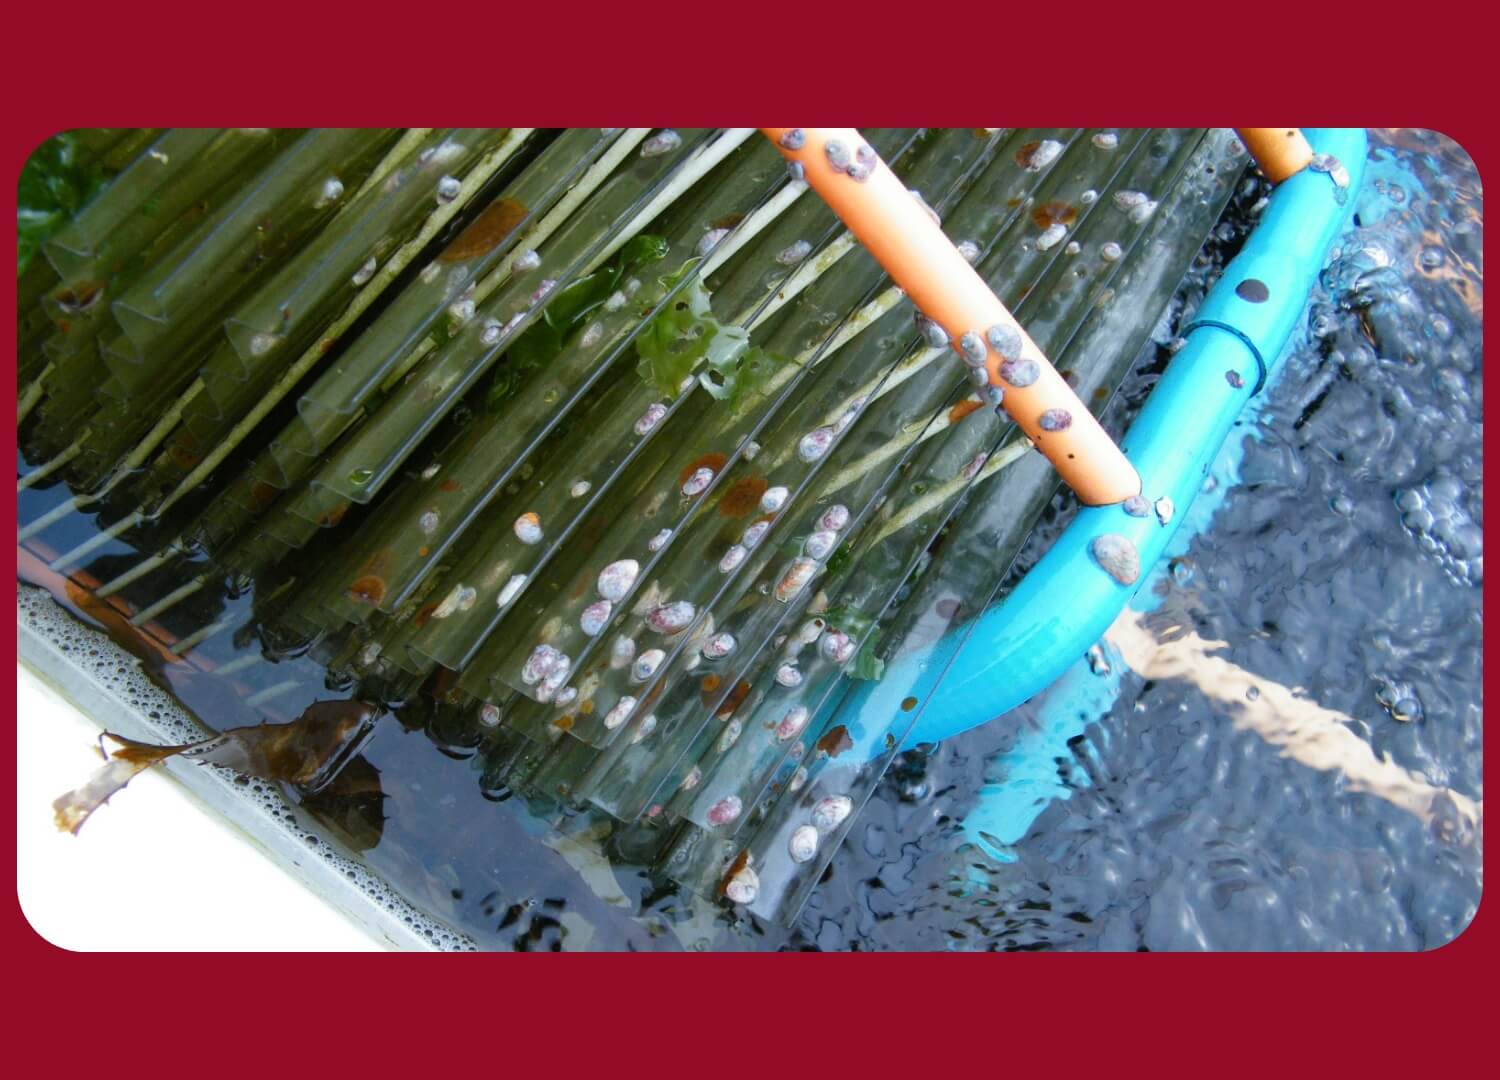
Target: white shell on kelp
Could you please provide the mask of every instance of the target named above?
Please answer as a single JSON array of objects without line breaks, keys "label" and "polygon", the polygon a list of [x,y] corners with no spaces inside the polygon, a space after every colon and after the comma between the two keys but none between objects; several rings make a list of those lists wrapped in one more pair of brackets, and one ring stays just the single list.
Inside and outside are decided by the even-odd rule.
[{"label": "white shell on kelp", "polygon": [[515,574],[507,582],[497,596],[497,607],[504,608],[511,602],[524,586],[527,580],[527,574]]},{"label": "white shell on kelp", "polygon": [[819,524],[822,529],[838,532],[848,524],[850,513],[847,507],[841,504],[835,504],[827,509],[820,517]]},{"label": "white shell on kelp", "polygon": [[835,531],[825,529],[812,533],[804,543],[804,550],[807,556],[813,559],[821,561],[825,559],[832,553],[838,542],[838,535]]},{"label": "white shell on kelp", "polygon": [[795,560],[778,582],[775,588],[775,598],[785,604],[796,597],[809,582],[818,570],[819,563],[813,559],[802,557]]},{"label": "white shell on kelp", "polygon": [[758,521],[747,527],[741,538],[741,545],[747,549],[754,549],[763,538],[770,525],[770,521]]},{"label": "white shell on kelp", "polygon": [[818,460],[824,456],[833,443],[835,436],[834,428],[825,426],[814,429],[802,437],[798,444],[798,455],[804,461],[810,463]]},{"label": "white shell on kelp", "polygon": [[805,706],[795,705],[788,710],[776,727],[774,733],[777,739],[784,742],[797,736],[805,729],[810,715],[809,711]]},{"label": "white shell on kelp", "polygon": [[831,630],[823,636],[819,644],[819,648],[824,657],[835,663],[841,664],[847,661],[853,654],[855,650],[855,644],[849,635],[840,630]]},{"label": "white shell on kelp", "polygon": [[544,537],[539,516],[533,512],[525,512],[515,520],[513,527],[516,537],[529,546],[538,543]]},{"label": "white shell on kelp", "polygon": [[1102,534],[1094,539],[1090,546],[1090,550],[1096,562],[1113,578],[1122,585],[1128,586],[1134,584],[1139,578],[1141,568],[1139,554],[1132,541],[1118,534]]},{"label": "white shell on kelp", "polygon": [[698,495],[705,491],[712,482],[715,476],[714,470],[706,467],[700,467],[694,471],[681,487],[681,492],[684,496],[691,497]]},{"label": "white shell on kelp", "polygon": [[636,659],[632,669],[632,677],[637,681],[644,681],[652,676],[665,658],[665,652],[660,649],[651,649],[641,653]]},{"label": "white shell on kelp", "polygon": [[809,825],[804,825],[795,830],[789,840],[788,847],[788,852],[793,862],[804,863],[812,859],[816,853],[819,841],[819,835],[817,829]]},{"label": "white shell on kelp", "polygon": [[631,558],[613,562],[603,568],[597,578],[596,587],[600,596],[609,601],[618,602],[625,597],[633,586],[639,572],[639,563]]},{"label": "white shell on kelp", "polygon": [[758,876],[750,867],[746,866],[738,871],[724,886],[724,895],[734,904],[748,904],[753,902],[758,895],[760,885]]},{"label": "white shell on kelp", "polygon": [[667,410],[665,406],[659,403],[653,403],[647,407],[641,416],[637,420],[634,426],[634,430],[637,435],[646,435],[666,416]]},{"label": "white shell on kelp", "polygon": [[701,648],[701,652],[704,657],[711,660],[720,659],[728,655],[735,649],[737,642],[733,635],[728,633],[719,633],[710,638]]},{"label": "white shell on kelp", "polygon": [[728,795],[714,803],[706,813],[706,819],[710,825],[716,826],[730,823],[739,817],[742,810],[742,802],[738,796]]},{"label": "white shell on kelp", "polygon": [[691,624],[696,614],[696,608],[690,601],[677,601],[656,606],[645,615],[646,624],[659,633],[666,635],[678,633]]},{"label": "white shell on kelp", "polygon": [[799,669],[791,663],[783,663],[777,670],[774,677],[776,682],[783,687],[794,688],[801,684],[803,676]]},{"label": "white shell on kelp", "polygon": [[657,716],[653,713],[644,717],[631,735],[630,742],[635,745],[648,737],[655,729],[657,725]]},{"label": "white shell on kelp", "polygon": [[836,828],[853,812],[852,800],[846,795],[826,797],[815,804],[811,816],[813,825],[820,831],[827,832]]},{"label": "white shell on kelp", "polygon": [[613,730],[622,725],[636,706],[638,700],[631,696],[626,696],[619,699],[612,709],[603,717],[603,723],[606,729]]},{"label": "white shell on kelp", "polygon": [[1040,376],[1041,372],[1040,366],[1036,361],[1029,359],[1008,360],[1001,364],[999,371],[1001,378],[1012,387],[1023,388],[1034,384]]},{"label": "white shell on kelp", "polygon": [[585,607],[580,616],[579,623],[581,630],[590,637],[597,636],[607,624],[613,609],[613,604],[608,600],[600,600]]},{"label": "white shell on kelp", "polygon": [[534,648],[522,668],[521,677],[524,684],[529,686],[534,685],[554,672],[567,658],[556,648],[547,644],[540,644]]},{"label": "white shell on kelp", "polygon": [[631,638],[623,635],[616,637],[611,646],[609,665],[611,669],[618,670],[630,664],[635,655],[636,649],[636,642]]}]

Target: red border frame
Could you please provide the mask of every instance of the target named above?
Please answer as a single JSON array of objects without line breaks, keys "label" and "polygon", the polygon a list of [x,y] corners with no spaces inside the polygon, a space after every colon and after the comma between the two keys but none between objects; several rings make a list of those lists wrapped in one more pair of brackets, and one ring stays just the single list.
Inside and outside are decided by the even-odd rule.
[{"label": "red border frame", "polygon": [[[934,9],[797,11],[797,23],[774,22],[754,44],[745,24],[765,11],[683,6],[550,9],[541,17],[494,9],[476,16],[453,4],[384,14],[346,6],[277,3],[227,10],[170,1],[96,16],[84,4],[38,12],[44,26],[11,26],[2,72],[9,109],[0,162],[11,191],[25,156],[55,130],[80,125],[462,123],[763,123],[794,111],[801,119],[863,124],[1042,124],[1371,123],[1437,127],[1461,143],[1487,176],[1497,142],[1479,73],[1490,63],[1483,26],[1434,25],[1304,3],[1288,11],[1234,7],[1235,27],[1207,25],[1202,6],[1038,7],[1016,14],[992,6],[966,20]],[[981,1067],[1013,1068],[1019,1057],[1075,1069],[1084,1057],[1186,1071],[1375,1066],[1383,1075],[1489,1053],[1480,1013],[1496,936],[1484,911],[1457,941],[1432,953],[1347,957],[1313,955],[884,957],[503,958],[151,955],[130,958],[66,953],[38,938],[13,902],[4,922],[19,1048],[55,1065],[113,1069],[136,1056],[222,1073],[281,1068],[436,1065],[460,1045],[499,1070],[544,1060],[573,1074],[582,1048],[629,1069],[636,1046],[657,1067],[747,1073],[787,1054],[798,1070],[826,1046],[844,1067],[867,1060],[884,1074],[936,1066],[956,1050]],[[252,1043],[212,1022],[147,1032],[160,1008],[131,1008],[145,998],[233,1003],[261,1038]],[[564,29],[556,52],[517,60],[505,43]],[[385,1008],[401,1036],[371,1037]],[[14,318],[15,293],[3,289],[0,320]],[[397,62],[393,49],[415,43],[420,53]],[[553,1026],[564,1041],[527,1039]],[[527,1025],[513,1042],[508,1033],[524,1012]]]}]

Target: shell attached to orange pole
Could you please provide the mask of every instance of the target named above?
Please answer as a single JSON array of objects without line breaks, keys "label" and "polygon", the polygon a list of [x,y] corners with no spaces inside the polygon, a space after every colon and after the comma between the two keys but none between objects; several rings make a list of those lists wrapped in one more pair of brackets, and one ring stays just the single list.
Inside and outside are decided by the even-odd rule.
[{"label": "shell attached to orange pole", "polygon": [[1280,183],[1299,172],[1309,165],[1314,155],[1310,145],[1298,128],[1236,128],[1235,130],[1264,175],[1273,183]]},{"label": "shell attached to orange pole", "polygon": [[1141,493],[1141,479],[1126,457],[977,272],[942,231],[927,207],[902,184],[855,129],[815,128],[762,128],[802,177],[823,198],[926,318],[940,327],[959,356],[969,367],[987,369],[990,398],[1001,406],[1048,459],[1085,505],[1109,505]]}]

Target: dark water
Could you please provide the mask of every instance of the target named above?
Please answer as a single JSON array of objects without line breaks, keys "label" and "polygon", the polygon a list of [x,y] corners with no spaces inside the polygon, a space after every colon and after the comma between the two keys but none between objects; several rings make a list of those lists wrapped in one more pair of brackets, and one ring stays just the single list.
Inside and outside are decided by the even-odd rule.
[{"label": "dark water", "polygon": [[[1480,837],[1463,808],[1481,800],[1481,593],[1482,572],[1481,188],[1471,161],[1440,136],[1375,133],[1356,226],[1346,235],[1277,378],[1221,456],[1214,518],[1153,580],[1160,605],[1150,622],[1165,639],[1186,631],[1227,644],[1218,657],[1348,718],[1347,732],[1442,794],[1423,814],[1355,787],[1347,764],[1320,768],[1242,723],[1223,701],[1189,679],[1147,680],[1126,672],[1111,705],[1059,713],[1056,690],[963,737],[902,755],[866,809],[793,928],[769,926],[690,897],[631,863],[634,840],[595,815],[545,813],[483,783],[483,759],[412,708],[382,721],[340,790],[324,794],[308,809],[418,904],[492,949],[1424,949],[1450,941],[1471,919],[1481,894]],[[1116,425],[1144,397],[1172,352],[1174,327],[1253,224],[1266,186],[1248,180],[1113,408]],[[1039,762],[1048,780],[1022,834],[995,848],[964,828],[988,787],[1006,783],[1006,753],[1040,740],[1058,749]],[[256,711],[206,679],[165,673],[184,702],[220,727],[256,721]],[[309,659],[264,667],[307,684],[279,698],[287,715],[330,690]],[[179,610],[183,634],[213,618],[248,617],[248,600],[203,596],[214,610]],[[94,562],[100,580],[131,566],[137,554],[117,543]],[[1038,554],[1068,518],[1061,499],[1031,543]],[[23,519],[66,493],[45,488],[23,494]],[[214,638],[204,646],[226,663],[241,646]]]},{"label": "dark water", "polygon": [[[1350,718],[1346,726],[1373,749],[1439,789],[1482,800],[1482,558],[1481,191],[1476,170],[1462,150],[1439,136],[1373,133],[1371,160],[1354,230],[1345,236],[1257,421],[1230,438],[1244,440],[1239,483],[1161,582],[1160,626],[1192,627],[1202,638],[1228,643],[1218,656]],[[798,923],[794,940],[827,949],[1410,950],[1436,948],[1458,936],[1475,914],[1481,892],[1480,835],[1448,799],[1439,798],[1429,822],[1377,795],[1352,791],[1342,769],[1316,770],[1251,730],[1237,730],[1224,704],[1188,681],[1125,676],[1117,704],[1086,722],[1056,764],[1058,784],[1072,797],[1052,800],[1003,863],[988,857],[958,827],[1003,752],[1044,721],[1047,695],[926,755],[909,754],[883,785]]]}]

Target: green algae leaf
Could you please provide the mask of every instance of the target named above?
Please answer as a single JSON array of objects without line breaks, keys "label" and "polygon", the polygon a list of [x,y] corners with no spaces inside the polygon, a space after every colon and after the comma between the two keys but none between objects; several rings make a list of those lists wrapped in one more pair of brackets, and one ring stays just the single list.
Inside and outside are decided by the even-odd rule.
[{"label": "green algae leaf", "polygon": [[73,216],[107,181],[109,174],[77,141],[71,133],[62,133],[46,141],[29,157],[22,169],[18,184],[17,230],[18,236],[18,275],[23,272],[49,235]]},{"label": "green algae leaf", "polygon": [[639,234],[624,245],[614,259],[596,271],[572,282],[548,302],[542,318],[533,323],[508,349],[504,364],[497,365],[485,397],[487,408],[495,412],[520,389],[530,374],[555,360],[574,336],[584,329],[590,316],[607,302],[622,276],[665,258],[669,245],[663,237],[650,234]]},{"label": "green algae leaf", "polygon": [[791,362],[789,358],[759,347],[747,348],[742,345],[749,336],[741,328],[733,327],[721,336],[723,340],[735,342],[735,349],[710,349],[707,359],[707,370],[699,375],[700,384],[715,398],[727,402],[731,408],[737,411],[761,393],[777,371]]},{"label": "green algae leaf", "polygon": [[883,678],[885,663],[877,654],[882,631],[877,629],[865,640],[847,671],[849,678],[867,680],[878,680]]},{"label": "green algae leaf", "polygon": [[[670,299],[662,310],[645,326],[634,344],[639,358],[638,371],[643,380],[663,395],[675,397],[700,363],[707,362],[717,371],[733,373],[740,357],[748,347],[749,332],[739,326],[726,326],[717,319],[712,310],[709,292],[697,277],[688,286]],[[693,270],[700,260],[691,258],[676,272],[658,279],[663,295],[670,295],[682,278]],[[726,383],[719,386],[704,384],[715,397],[730,396],[734,389]]]}]

